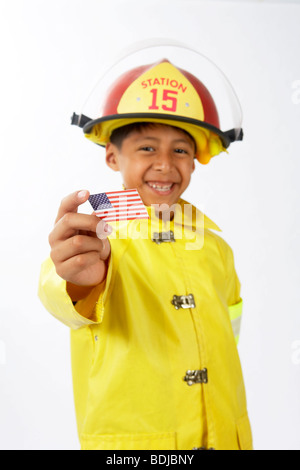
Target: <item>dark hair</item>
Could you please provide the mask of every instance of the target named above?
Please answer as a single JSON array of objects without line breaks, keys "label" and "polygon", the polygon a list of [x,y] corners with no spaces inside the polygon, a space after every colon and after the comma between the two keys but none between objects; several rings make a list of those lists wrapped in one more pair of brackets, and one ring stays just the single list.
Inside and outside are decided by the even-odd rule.
[{"label": "dark hair", "polygon": [[[163,124],[152,122],[136,122],[138,123],[129,124],[116,129],[112,133],[110,137],[110,142],[117,146],[120,150],[124,139],[128,137],[132,132],[141,132],[145,129],[155,128],[159,126],[167,126]],[[197,147],[194,139],[189,133],[182,129],[175,126],[171,126],[179,130],[185,134],[193,141],[195,148],[195,153]]]}]

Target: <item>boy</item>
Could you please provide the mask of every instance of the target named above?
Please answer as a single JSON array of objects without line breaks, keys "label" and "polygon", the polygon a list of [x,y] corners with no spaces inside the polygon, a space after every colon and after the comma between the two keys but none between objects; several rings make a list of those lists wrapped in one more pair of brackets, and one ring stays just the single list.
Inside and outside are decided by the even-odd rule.
[{"label": "boy", "polygon": [[[226,135],[219,130],[216,111],[208,91],[195,77],[165,61],[132,70],[114,85],[107,99],[102,118],[86,121],[84,131],[91,140],[106,147],[106,163],[112,170],[121,172],[125,189],[137,189],[149,213],[149,220],[126,222],[127,237],[119,236],[122,224],[110,226],[93,215],[77,214],[78,206],[88,200],[89,191],[80,191],[68,196],[62,201],[54,228],[49,237],[51,256],[42,266],[39,295],[46,308],[71,329],[72,364],[78,431],[82,449],[130,450],[252,449],[252,441],[243,382],[236,344],[241,311],[240,284],[235,271],[232,251],[225,241],[213,232],[219,228],[195,208],[185,216],[186,203],[181,198],[195,169],[195,157],[204,163],[226,147]],[[195,111],[202,118],[197,121],[194,116]],[[144,113],[140,103],[148,109]]]}]

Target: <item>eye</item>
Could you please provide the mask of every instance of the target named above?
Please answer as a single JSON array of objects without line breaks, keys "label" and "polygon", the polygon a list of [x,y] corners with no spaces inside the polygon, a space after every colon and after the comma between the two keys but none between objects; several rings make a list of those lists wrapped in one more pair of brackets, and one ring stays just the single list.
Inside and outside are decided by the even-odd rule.
[{"label": "eye", "polygon": [[190,152],[185,149],[181,148],[175,148],[174,150],[175,154],[179,155],[177,156],[182,156],[182,157],[186,156],[190,154]]},{"label": "eye", "polygon": [[145,147],[140,147],[140,148],[139,150],[147,152],[154,152],[155,150],[153,147],[149,146],[143,146]]}]

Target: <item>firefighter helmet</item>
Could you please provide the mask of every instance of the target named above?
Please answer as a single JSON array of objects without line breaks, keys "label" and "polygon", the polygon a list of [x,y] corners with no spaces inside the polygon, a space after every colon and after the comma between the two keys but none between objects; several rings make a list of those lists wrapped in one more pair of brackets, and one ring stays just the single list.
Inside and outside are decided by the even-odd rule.
[{"label": "firefighter helmet", "polygon": [[242,139],[242,130],[239,126],[225,132],[221,130],[219,116],[216,103],[208,89],[195,75],[182,68],[175,65],[167,59],[161,59],[154,63],[131,68],[122,73],[112,84],[106,92],[102,104],[102,109],[94,119],[82,115],[78,116],[74,113],[72,123],[81,126],[87,138],[103,147],[109,142],[112,132],[116,129],[132,123],[141,122],[151,122],[169,125],[183,129],[193,137],[196,143],[196,157],[198,161],[204,164],[208,163],[212,157],[226,150],[233,141]]}]

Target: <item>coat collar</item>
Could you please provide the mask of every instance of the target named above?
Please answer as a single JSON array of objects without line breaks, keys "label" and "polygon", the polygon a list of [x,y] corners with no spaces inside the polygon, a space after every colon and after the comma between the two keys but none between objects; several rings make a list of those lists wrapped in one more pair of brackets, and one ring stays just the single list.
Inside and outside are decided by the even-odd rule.
[{"label": "coat collar", "polygon": [[[209,218],[202,212],[194,206],[192,205],[188,202],[180,198],[179,203],[182,208],[182,212],[185,213],[187,212],[187,216],[185,218],[185,223],[189,223],[192,228],[195,229],[197,225],[197,221],[202,219],[204,223],[204,228],[209,229],[210,229],[221,232],[222,230]],[[184,209],[185,205],[191,206],[192,207],[192,211],[185,211]],[[192,213],[192,217],[191,218],[190,212]]]}]

